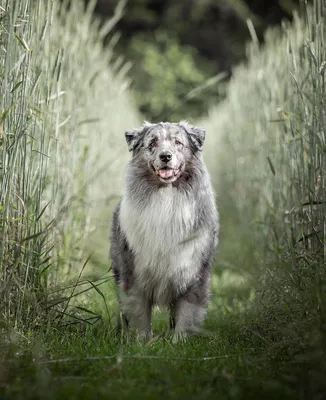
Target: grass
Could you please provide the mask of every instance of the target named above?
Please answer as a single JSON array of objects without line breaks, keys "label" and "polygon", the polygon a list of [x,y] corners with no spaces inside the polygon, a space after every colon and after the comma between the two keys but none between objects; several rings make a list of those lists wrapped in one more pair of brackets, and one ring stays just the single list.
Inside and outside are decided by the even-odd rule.
[{"label": "grass", "polygon": [[0,362],[0,397],[4,399],[81,398],[193,398],[265,398],[303,399],[320,398],[326,389],[324,379],[326,368],[323,348],[320,343],[318,322],[313,312],[313,306],[306,292],[299,302],[294,297],[292,310],[284,310],[283,304],[271,305],[270,310],[260,307],[250,286],[243,290],[243,280],[227,274],[220,279],[213,279],[214,294],[203,334],[188,341],[174,345],[167,329],[169,316],[157,310],[154,317],[154,339],[146,343],[138,342],[135,337],[116,337],[113,326],[105,317],[103,308],[94,309],[95,314],[104,315],[92,325],[81,314],[81,319],[72,318],[70,323],[60,325],[51,323],[25,333],[26,337],[22,337],[14,330],[6,330],[0,341],[2,351]]},{"label": "grass", "polygon": [[297,337],[294,325],[288,320],[269,321],[252,308],[252,301],[243,302],[243,307],[240,311],[232,302],[229,290],[229,306],[212,303],[206,326],[206,334],[195,338],[190,341],[173,345],[167,330],[167,315],[156,312],[154,328],[155,338],[147,343],[140,343],[133,338],[128,339],[115,336],[109,324],[99,321],[93,326],[83,323],[62,328],[49,327],[33,334],[28,338],[29,346],[20,346],[21,340],[12,337],[10,346],[6,346],[5,362],[0,363],[0,393],[2,399],[39,398],[67,398],[71,399],[88,398],[190,398],[229,398],[242,399],[263,397],[289,399],[319,398],[325,389],[324,380],[325,366],[315,362],[319,357],[312,358],[304,349],[306,339]]},{"label": "grass", "polygon": [[[118,340],[103,326],[87,328],[84,332],[74,328],[70,332],[59,330],[46,332],[33,339],[33,344],[28,351],[16,347],[7,355],[6,364],[2,365],[2,378],[7,377],[1,388],[2,398],[69,398],[73,399],[86,398],[188,398],[242,398],[295,398],[304,395],[305,386],[296,386],[299,382],[290,359],[275,362],[269,353],[270,341],[251,332],[247,322],[247,327],[235,319],[235,315],[216,318],[212,314],[206,327],[211,333],[204,337],[195,338],[189,343],[182,343],[177,346],[173,345],[169,337],[160,337],[145,345],[135,341],[125,344]],[[162,333],[162,322],[155,327]]]},{"label": "grass", "polygon": [[[18,2],[9,0],[1,3],[0,24],[1,57],[0,62],[1,117],[0,128],[1,135],[0,152],[1,163],[0,218],[0,292],[2,305],[1,318],[8,320],[19,329],[25,329],[27,323],[32,326],[49,305],[48,293],[68,284],[68,277],[76,276],[84,265],[84,272],[99,259],[107,261],[107,222],[121,187],[121,177],[118,173],[126,163],[128,155],[121,137],[126,129],[138,123],[138,115],[134,110],[132,101],[126,90],[128,86],[122,65],[116,65],[116,70],[109,66],[114,45],[114,37],[110,45],[104,49],[100,39],[109,31],[121,12],[121,6],[117,7],[116,14],[105,27],[92,18],[93,1],[85,12],[82,2],[74,2],[67,13],[65,3],[23,0]],[[67,295],[57,292],[62,299]],[[93,258],[85,265],[91,253]],[[91,273],[88,269],[88,280]]]},{"label": "grass", "polygon": [[[325,62],[326,55],[323,44],[325,39],[324,3],[316,1],[305,17],[295,17],[293,26],[283,25],[282,30],[271,30],[266,33],[266,46],[261,50],[255,42],[248,47],[249,62],[235,69],[225,102],[210,111],[210,117],[202,122],[212,134],[208,136],[207,161],[212,171],[217,193],[221,193],[220,200],[222,220],[228,220],[227,235],[230,239],[224,242],[222,255],[238,269],[245,269],[253,273],[260,266],[269,262],[275,263],[275,256],[287,257],[288,261],[309,253],[324,260],[325,254],[324,229],[325,223],[325,117],[324,112]],[[239,265],[237,258],[239,253],[244,253],[245,264]]]},{"label": "grass", "polygon": [[121,13],[121,4],[107,26],[101,28],[92,15],[92,6],[85,12],[81,2],[71,2],[69,12],[57,2],[6,0],[0,7],[1,124],[0,263],[0,397],[5,398],[187,398],[257,398],[322,399],[326,391],[324,379],[326,371],[325,209],[326,205],[325,160],[325,4],[319,0],[291,25],[267,32],[265,48],[260,49],[255,41],[248,48],[249,61],[235,70],[224,102],[210,111],[209,118],[201,123],[208,129],[205,154],[218,195],[217,200],[221,214],[221,246],[213,277],[213,295],[204,334],[175,346],[166,332],[166,314],[156,313],[155,340],[145,344],[133,339],[115,338],[113,321],[116,308],[112,278],[108,273],[107,254],[108,223],[114,202],[121,189],[122,171],[128,157],[122,131],[139,123],[128,90],[123,65],[110,66],[115,37],[108,48],[103,48],[100,40]]}]

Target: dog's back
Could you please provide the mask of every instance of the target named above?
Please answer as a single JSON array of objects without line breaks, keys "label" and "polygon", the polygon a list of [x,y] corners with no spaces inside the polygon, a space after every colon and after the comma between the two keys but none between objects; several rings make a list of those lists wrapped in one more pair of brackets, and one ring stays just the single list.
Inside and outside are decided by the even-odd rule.
[{"label": "dog's back", "polygon": [[[120,301],[121,309],[131,326],[139,330],[145,337],[151,334],[151,308],[153,304],[170,307],[171,320],[175,320],[177,332],[196,330],[202,325],[209,293],[210,268],[213,262],[217,244],[218,218],[209,177],[199,152],[200,138],[196,137],[195,128],[185,124],[151,125],[147,132],[139,131],[139,142],[135,142],[134,156],[127,169],[126,176],[125,193],[114,214],[111,241],[111,253],[112,265],[116,280],[120,287]],[[161,135],[162,147],[158,143],[155,155],[146,139]],[[176,149],[175,143],[180,141],[183,145]],[[188,134],[187,129],[193,131]]]}]

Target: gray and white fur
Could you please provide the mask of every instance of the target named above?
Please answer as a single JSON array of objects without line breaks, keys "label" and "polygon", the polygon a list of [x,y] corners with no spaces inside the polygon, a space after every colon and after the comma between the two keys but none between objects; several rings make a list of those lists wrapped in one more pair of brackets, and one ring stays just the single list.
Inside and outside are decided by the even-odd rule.
[{"label": "gray and white fur", "polygon": [[192,126],[185,121],[179,123],[162,123],[154,124],[146,123],[140,128],[129,131],[125,134],[129,150],[133,156],[126,169],[123,196],[114,213],[112,227],[110,253],[115,280],[119,287],[119,300],[121,312],[127,325],[138,332],[142,338],[150,338],[152,334],[152,306],[157,305],[170,308],[170,327],[175,330],[175,339],[188,333],[197,332],[203,325],[209,296],[210,276],[218,241],[219,222],[210,179],[201,154],[205,137],[204,129]]}]

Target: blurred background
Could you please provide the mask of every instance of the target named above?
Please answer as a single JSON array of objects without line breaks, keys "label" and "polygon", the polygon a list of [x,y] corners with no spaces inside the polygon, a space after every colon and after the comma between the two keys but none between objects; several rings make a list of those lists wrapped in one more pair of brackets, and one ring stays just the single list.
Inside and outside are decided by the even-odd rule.
[{"label": "blurred background", "polygon": [[[225,84],[232,74],[232,67],[246,58],[246,43],[252,39],[252,35],[257,36],[258,43],[263,43],[265,31],[268,27],[278,25],[285,20],[292,20],[293,15],[303,3],[298,0],[163,0],[134,0],[124,2],[124,12],[113,30],[120,37],[116,46],[115,58],[122,57],[128,64],[131,87],[134,91],[138,107],[144,117],[151,121],[188,118],[193,119],[208,113],[208,108],[225,96]],[[112,17],[119,0],[99,0],[94,11],[101,19],[103,23]],[[106,41],[112,40],[110,34]]]}]

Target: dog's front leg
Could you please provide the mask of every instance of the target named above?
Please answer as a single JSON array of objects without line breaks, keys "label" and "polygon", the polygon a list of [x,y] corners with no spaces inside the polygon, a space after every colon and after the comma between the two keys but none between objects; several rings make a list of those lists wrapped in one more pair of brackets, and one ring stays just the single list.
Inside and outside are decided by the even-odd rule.
[{"label": "dog's front leg", "polygon": [[184,339],[190,334],[197,333],[203,325],[206,313],[206,305],[192,302],[187,299],[182,297],[176,301],[175,308],[175,331],[173,341],[175,343],[180,339]]},{"label": "dog's front leg", "polygon": [[140,339],[146,340],[152,337],[152,304],[150,300],[139,290],[135,286],[127,292],[122,292],[120,298],[120,305],[122,313],[126,316],[130,328],[136,331],[139,335]]}]

